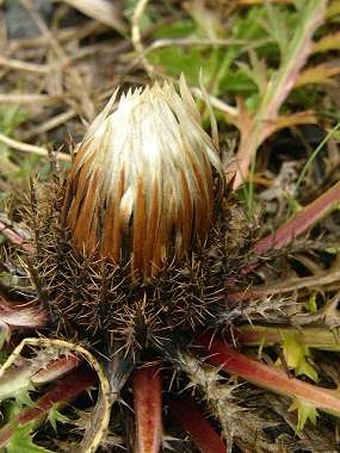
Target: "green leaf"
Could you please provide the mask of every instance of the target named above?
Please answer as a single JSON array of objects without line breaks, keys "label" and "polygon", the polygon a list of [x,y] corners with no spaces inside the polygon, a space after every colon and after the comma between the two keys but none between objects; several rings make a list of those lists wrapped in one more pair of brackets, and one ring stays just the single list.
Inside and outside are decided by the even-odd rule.
[{"label": "green leaf", "polygon": [[289,35],[287,24],[288,21],[284,10],[278,7],[275,7],[269,3],[266,4],[267,16],[267,22],[263,24],[268,33],[274,38],[278,45],[280,50],[281,56],[284,57],[288,46],[290,36]]},{"label": "green leaf", "polygon": [[248,75],[244,70],[243,66],[235,70],[226,73],[221,76],[219,83],[219,91],[225,92],[234,93],[238,95],[245,95],[247,96],[246,100],[248,100],[248,96],[252,96],[254,95],[258,97],[258,95],[256,92],[256,84]]},{"label": "green leaf", "polygon": [[299,432],[303,430],[305,424],[309,419],[315,426],[316,422],[316,419],[318,415],[316,407],[310,404],[309,404],[302,400],[298,399],[296,399],[290,407],[289,410],[291,412],[295,410],[298,410],[298,420],[296,428],[296,431]]},{"label": "green leaf", "polygon": [[168,38],[168,39],[175,38],[182,38],[187,37],[193,34],[197,31],[197,28],[193,21],[188,19],[184,20],[177,21],[171,24],[166,24],[158,27],[153,36],[157,39],[161,39]]},{"label": "green leaf", "polygon": [[308,300],[305,305],[307,310],[311,313],[316,313],[318,308],[317,306],[316,299],[316,293],[315,293],[311,295],[310,296]]},{"label": "green leaf", "polygon": [[267,36],[267,34],[263,27],[261,23],[266,17],[266,9],[263,7],[253,7],[248,10],[247,14],[243,16],[239,15],[236,19],[232,29],[232,37],[236,39],[248,39],[254,41],[254,40],[263,38]]},{"label": "green leaf", "polygon": [[282,332],[283,340],[283,352],[286,363],[289,368],[294,369],[296,375],[306,375],[311,379],[316,382],[318,380],[318,376],[317,372],[308,360],[311,356],[309,349],[306,345],[300,344],[296,335],[290,334],[286,332]]},{"label": "green leaf", "polygon": [[[256,40],[266,38],[266,34],[258,19],[265,16],[265,8],[260,8],[251,8],[245,16],[235,16],[235,21],[230,29],[218,31],[218,39],[236,40],[235,44],[231,43],[225,46],[218,46],[206,44],[202,45],[179,45],[175,39],[201,39],[209,42],[210,36],[203,24],[192,19],[179,21],[159,27],[153,35],[155,39],[174,39],[173,45],[154,49],[148,54],[148,59],[153,66],[159,67],[166,73],[175,77],[184,72],[189,83],[196,86],[200,71],[203,67],[204,84],[209,87],[209,92],[215,96],[227,92],[234,92],[238,95],[247,95],[256,92],[256,84],[235,65],[239,57],[255,45],[257,47]],[[258,46],[261,50],[261,59],[263,56],[263,51],[268,48],[268,42],[262,44],[259,42]],[[239,44],[239,39],[245,42]]]},{"label": "green leaf", "polygon": [[66,423],[70,421],[69,417],[59,412],[58,407],[58,405],[55,405],[49,410],[47,420],[49,421],[53,428],[56,433],[57,429],[57,423]]},{"label": "green leaf", "polygon": [[[28,116],[27,112],[20,108],[16,106],[6,106],[4,107],[0,106],[0,133],[12,137],[16,137],[16,131],[18,127],[26,120]],[[19,169],[15,162],[12,161],[12,158],[15,154],[9,149],[7,145],[0,143],[0,165],[1,173],[7,177],[12,177]]]},{"label": "green leaf", "polygon": [[30,396],[30,391],[33,391],[34,389],[33,385],[30,382],[25,389],[24,387],[21,391],[20,391],[16,393],[16,402],[21,406],[27,406],[32,407],[34,404]]},{"label": "green leaf", "polygon": [[301,211],[302,207],[294,196],[287,192],[286,194],[287,204],[288,205],[287,214],[286,212],[287,219]]},{"label": "green leaf", "polygon": [[6,135],[14,135],[17,127],[27,120],[28,116],[28,112],[17,106],[0,106],[0,132]]},{"label": "green leaf", "polygon": [[5,373],[0,379],[0,401],[9,398],[15,398],[19,404],[20,403],[31,405],[31,401],[29,396],[29,392],[34,389],[34,388],[31,382],[31,371],[29,367],[22,366],[24,367],[18,368],[15,373],[13,370],[11,370]]},{"label": "green leaf", "polygon": [[34,424],[33,422],[24,425],[20,425],[15,428],[10,440],[7,445],[6,450],[7,453],[54,453],[49,450],[38,446],[33,443],[32,434]]},{"label": "green leaf", "polygon": [[185,53],[182,48],[175,47],[168,47],[166,48],[160,49],[149,55],[148,59],[153,65],[161,67],[163,71],[170,75],[177,77],[182,72],[185,74],[186,78],[190,84],[196,84],[198,79],[199,72],[201,67],[205,67],[204,76],[208,73],[211,62],[210,57],[204,59],[201,51],[197,48],[192,48]]}]

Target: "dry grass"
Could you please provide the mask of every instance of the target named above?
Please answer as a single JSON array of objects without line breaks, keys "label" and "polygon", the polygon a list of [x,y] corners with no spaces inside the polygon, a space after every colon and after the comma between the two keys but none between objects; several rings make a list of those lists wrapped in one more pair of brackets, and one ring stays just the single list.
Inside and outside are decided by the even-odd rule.
[{"label": "dry grass", "polygon": [[[27,119],[14,133],[21,143],[17,143],[1,135],[1,141],[12,148],[22,152],[28,152],[47,156],[47,145],[69,141],[69,136],[78,137],[82,136],[87,123],[91,121],[115,88],[126,83],[145,83],[145,77],[133,76],[130,67],[137,66],[136,59],[131,53],[131,43],[106,24],[79,15],[69,5],[55,4],[49,27],[31,1],[23,1],[22,4],[29,14],[39,33],[31,37],[13,38],[7,32],[6,9],[0,17],[2,32],[0,38],[0,72],[2,77],[0,99],[0,107],[13,106],[24,109],[27,114]],[[95,6],[93,2],[87,2],[85,10],[89,14],[89,8]],[[58,154],[62,160],[66,159],[62,154]]]}]

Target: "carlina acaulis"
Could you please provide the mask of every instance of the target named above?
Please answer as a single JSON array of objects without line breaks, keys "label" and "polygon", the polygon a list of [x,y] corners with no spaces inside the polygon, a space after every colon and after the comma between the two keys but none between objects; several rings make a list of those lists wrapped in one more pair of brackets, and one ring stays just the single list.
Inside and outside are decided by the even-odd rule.
[{"label": "carlina acaulis", "polygon": [[104,109],[91,124],[76,153],[70,170],[56,197],[50,196],[49,209],[41,209],[40,234],[38,261],[40,286],[45,287],[47,304],[60,333],[73,337],[90,338],[104,344],[124,341],[128,350],[136,351],[149,344],[158,346],[169,340],[174,329],[195,331],[207,327],[224,306],[223,286],[230,268],[226,251],[226,237],[228,217],[225,174],[219,153],[208,134],[203,130],[199,111],[183,77],[178,88],[166,82],[128,91],[119,98],[117,90]]}]

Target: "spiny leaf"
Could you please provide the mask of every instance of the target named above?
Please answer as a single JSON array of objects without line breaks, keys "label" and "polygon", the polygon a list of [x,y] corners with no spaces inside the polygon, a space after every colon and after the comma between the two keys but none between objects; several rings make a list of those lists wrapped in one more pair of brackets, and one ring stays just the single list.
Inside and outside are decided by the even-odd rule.
[{"label": "spiny leaf", "polygon": [[15,374],[13,371],[4,374],[0,379],[0,401],[9,398],[14,397],[23,402],[28,401],[28,392],[33,389],[31,381],[31,370],[27,367],[20,367]]},{"label": "spiny leaf", "polygon": [[[237,328],[237,338],[241,345],[259,346],[259,356],[261,356],[261,352],[264,346],[282,344],[283,338],[283,332],[295,336],[298,340],[300,344],[302,343],[308,347],[328,351],[340,352],[340,345],[335,335],[330,331],[323,328],[311,327],[304,327],[303,330],[296,328],[288,327],[284,328],[270,327],[265,326],[244,324]],[[310,297],[311,304],[314,304],[317,293]]]},{"label": "spiny leaf", "polygon": [[30,407],[34,405],[34,403],[31,398],[29,392],[33,390],[35,390],[34,389],[33,385],[29,384],[28,384],[26,388],[21,389],[16,395],[16,402],[21,406],[26,406]]},{"label": "spiny leaf", "polygon": [[306,300],[305,306],[307,310],[311,313],[316,313],[317,311],[317,306],[316,299],[317,293],[312,293],[314,294],[311,294],[307,301]]},{"label": "spiny leaf", "polygon": [[[340,204],[340,182],[338,182],[311,203],[301,209],[301,211],[296,215],[292,217],[275,232],[275,234],[270,234],[258,241],[254,247],[254,251],[258,254],[264,253],[274,246],[277,250],[278,249],[288,244],[299,235],[306,231],[323,217],[334,210]],[[337,128],[333,128],[333,133]],[[328,140],[330,135],[331,131],[328,135]],[[316,152],[319,147],[314,151]],[[298,187],[298,181],[296,185]]]},{"label": "spiny leaf", "polygon": [[42,447],[40,447],[34,444],[32,438],[32,432],[34,423],[29,423],[21,426],[17,426],[13,432],[13,434],[6,447],[7,453],[54,453]]},{"label": "spiny leaf", "polygon": [[283,352],[285,360],[289,368],[294,369],[296,375],[306,375],[315,382],[319,379],[316,371],[313,367],[308,361],[311,356],[309,349],[306,345],[301,344],[294,335],[283,333]]},{"label": "spiny leaf", "polygon": [[298,412],[298,420],[296,428],[297,432],[299,432],[303,430],[305,424],[309,419],[315,426],[316,422],[316,419],[318,415],[316,407],[305,402],[305,401],[298,399],[296,399],[290,407],[289,410],[291,412],[295,410],[299,411]]},{"label": "spiny leaf", "polygon": [[65,423],[70,422],[70,418],[58,411],[58,405],[55,405],[49,410],[47,419],[50,423],[54,431],[57,432],[57,422],[61,423]]}]

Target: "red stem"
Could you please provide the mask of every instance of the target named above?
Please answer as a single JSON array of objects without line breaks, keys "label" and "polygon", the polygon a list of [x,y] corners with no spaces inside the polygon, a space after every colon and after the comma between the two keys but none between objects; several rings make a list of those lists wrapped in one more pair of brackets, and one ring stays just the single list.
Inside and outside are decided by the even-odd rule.
[{"label": "red stem", "polygon": [[221,437],[216,432],[212,426],[207,421],[196,405],[190,400],[182,398],[177,398],[169,403],[169,410],[171,415],[188,434],[198,449],[203,453],[226,453],[226,447]]},{"label": "red stem", "polygon": [[[305,232],[323,217],[331,211],[340,201],[340,182],[338,182],[312,202],[303,208],[293,217],[286,222],[275,232],[266,236],[257,242],[253,250],[254,253],[260,255],[265,253],[271,249],[279,250],[293,241],[298,236]],[[258,260],[256,260],[247,266],[241,271],[242,275],[247,275],[255,269],[262,263]]]},{"label": "red stem", "polygon": [[298,379],[289,377],[286,372],[276,367],[267,365],[238,352],[227,344],[220,338],[216,337],[212,338],[210,334],[204,334],[199,339],[199,343],[207,349],[211,355],[207,358],[208,362],[221,368],[231,374],[235,374],[248,381],[257,385],[268,389],[274,392],[288,396],[292,398],[298,398],[318,408],[336,415],[340,416],[340,394],[335,390],[328,390],[302,381]]},{"label": "red stem", "polygon": [[155,366],[142,368],[137,370],[132,377],[134,400],[136,422],[137,434],[137,453],[158,453],[160,449],[162,441],[162,386],[159,371]]},{"label": "red stem", "polygon": [[34,420],[38,420],[46,414],[55,404],[68,402],[73,400],[83,392],[95,384],[97,379],[97,375],[93,370],[89,369],[80,368],[59,381],[53,388],[39,399],[34,406],[26,409],[21,412],[16,419],[3,427],[0,431],[0,447],[5,446],[10,439],[13,433],[13,430],[18,423],[23,425]]},{"label": "red stem", "polygon": [[311,227],[331,210],[336,204],[340,202],[340,182],[338,182],[327,191],[305,207],[292,218],[283,225],[274,233],[269,235],[257,242],[254,248],[254,252],[260,254],[265,252],[272,248],[279,249],[293,241],[296,237]]},{"label": "red stem", "polygon": [[39,307],[29,303],[16,301],[13,299],[6,298],[0,294],[0,319],[11,327],[30,328],[44,327],[46,325],[48,318],[48,314]]},{"label": "red stem", "polygon": [[28,242],[21,236],[16,232],[15,232],[13,228],[2,221],[0,219],[0,233],[4,236],[12,243],[16,245],[20,245],[23,250],[30,254],[34,253],[34,246]]}]

